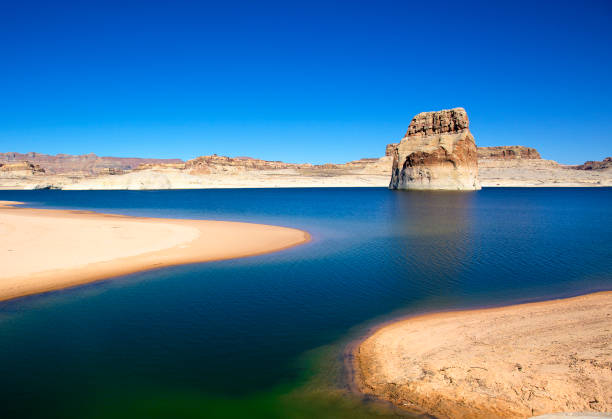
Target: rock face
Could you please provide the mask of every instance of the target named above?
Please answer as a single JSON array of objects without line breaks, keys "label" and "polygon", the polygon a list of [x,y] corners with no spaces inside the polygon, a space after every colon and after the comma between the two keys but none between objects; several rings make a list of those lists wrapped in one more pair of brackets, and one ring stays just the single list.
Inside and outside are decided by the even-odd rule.
[{"label": "rock face", "polygon": [[[43,188],[76,190],[91,189],[167,189],[273,187],[314,187],[387,186],[392,162],[392,156],[362,159],[340,164],[297,164],[263,160],[246,157],[228,157],[215,155],[203,156],[185,162],[173,159],[131,159],[109,157],[60,155],[52,156],[37,154],[0,153],[0,189],[39,189]],[[29,158],[41,164],[34,164],[24,158]]]},{"label": "rock face", "polygon": [[603,170],[612,168],[612,157],[608,157],[601,161],[588,161],[581,165],[575,167],[575,169],[580,170]]},{"label": "rock face", "polygon": [[[537,151],[533,148],[521,146],[500,146],[496,147],[478,147],[478,153],[479,179],[482,187],[573,187],[596,186],[612,186],[612,170],[598,169],[605,165],[606,161],[600,162],[588,162],[580,166],[570,166],[562,165],[552,160],[542,159]],[[612,168],[612,160],[610,164]]]},{"label": "rock face", "polygon": [[386,146],[385,155],[386,156],[393,156],[399,144],[400,143],[391,143]]},{"label": "rock face", "polygon": [[541,159],[541,157],[537,150],[534,148],[522,146],[496,146],[494,147],[478,147],[478,159],[485,159],[508,160],[519,159]]},{"label": "rock face", "polygon": [[246,157],[231,157],[214,155],[201,156],[186,162],[185,169],[194,174],[214,174],[225,173],[234,174],[248,171],[275,170],[294,169],[313,166],[308,164],[296,164],[286,163],[279,161],[269,161]]},{"label": "rock face", "polygon": [[391,157],[387,156],[379,158],[366,158],[341,164],[334,164],[330,163],[315,165],[307,163],[301,164],[287,163],[280,161],[269,161],[246,157],[230,157],[214,155],[209,155],[190,160],[185,163],[185,169],[188,173],[198,175],[218,174],[229,175],[243,175],[257,173],[274,173],[281,174],[294,173],[307,176],[317,176],[352,175],[360,174],[365,175],[388,175],[391,165]]},{"label": "rock face", "polygon": [[0,172],[21,172],[28,173],[32,174],[45,173],[45,170],[38,165],[36,165],[27,161],[17,161],[19,162],[4,163],[0,163]]},{"label": "rock face", "polygon": [[473,190],[480,189],[480,184],[478,178],[478,154],[474,139],[469,130],[469,121],[466,112],[463,107],[435,112],[423,112],[414,117],[405,136],[397,146],[392,145],[386,150],[393,154],[392,176],[389,189],[453,190]]},{"label": "rock face", "polygon": [[[203,156],[184,162],[177,159],[155,159],[100,157],[93,155],[80,156],[61,154],[53,156],[36,153],[0,153],[0,189],[162,189],[274,187],[384,187],[389,186],[389,175],[392,171],[395,154],[399,155],[400,143],[387,145],[385,156],[378,158],[366,158],[341,164],[299,164],[256,159],[248,157],[228,157],[216,155]],[[485,147],[478,150],[478,178],[481,186],[612,186],[612,169],[596,169],[612,163],[608,158],[602,162],[590,162],[581,171],[579,166],[563,166],[553,161],[539,158],[536,149],[519,146],[503,146],[499,147]],[[461,136],[460,132],[449,133],[448,129],[438,137]],[[424,134],[420,136],[426,139],[436,134]]]}]

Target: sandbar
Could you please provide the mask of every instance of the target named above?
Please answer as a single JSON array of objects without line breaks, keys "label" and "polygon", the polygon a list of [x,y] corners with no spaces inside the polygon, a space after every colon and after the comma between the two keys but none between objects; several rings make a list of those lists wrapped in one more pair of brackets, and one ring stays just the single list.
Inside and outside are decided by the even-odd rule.
[{"label": "sandbar", "polygon": [[0,301],[68,287],[136,272],[175,265],[219,260],[257,255],[281,250],[310,241],[310,235],[305,231],[285,227],[238,222],[151,218],[99,213],[84,211],[40,209],[18,207],[20,202],[0,201]]},{"label": "sandbar", "polygon": [[564,299],[479,310],[437,313],[400,320],[383,326],[354,348],[354,382],[361,392],[379,397],[405,409],[442,418],[522,418],[558,412],[610,412],[612,408],[612,292],[607,291]]}]

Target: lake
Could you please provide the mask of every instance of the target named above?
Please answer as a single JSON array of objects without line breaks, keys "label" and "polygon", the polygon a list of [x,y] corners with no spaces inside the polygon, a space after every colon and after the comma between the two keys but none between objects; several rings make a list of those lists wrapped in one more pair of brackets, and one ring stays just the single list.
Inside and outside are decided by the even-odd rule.
[{"label": "lake", "polygon": [[312,242],[272,254],[227,261],[178,266],[126,276],[79,287],[0,303],[0,412],[2,417],[239,417],[294,418],[321,417],[381,417],[408,414],[348,392],[343,359],[346,345],[380,322],[400,316],[431,311],[492,306],[567,296],[612,289],[612,188],[488,188],[473,192],[426,192],[390,191],[383,188],[315,188],[145,191],[0,191],[0,200],[23,201],[34,207],[80,209],[140,216],[244,221],[295,227],[311,232]]}]

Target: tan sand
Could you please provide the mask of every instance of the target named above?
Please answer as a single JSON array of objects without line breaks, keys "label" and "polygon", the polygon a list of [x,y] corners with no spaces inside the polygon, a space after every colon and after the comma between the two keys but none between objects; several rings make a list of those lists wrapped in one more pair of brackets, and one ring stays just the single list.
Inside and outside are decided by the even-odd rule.
[{"label": "tan sand", "polygon": [[296,229],[266,225],[234,222],[143,218],[78,211],[18,208],[15,202],[0,201],[0,300],[58,289],[116,276],[173,265],[227,259],[261,254],[280,250],[307,242],[310,238],[308,233]]},{"label": "tan sand", "polygon": [[612,292],[602,292],[573,298],[490,309],[433,314],[406,319],[383,327],[361,343],[355,352],[355,372],[357,385],[362,392],[375,395],[407,409],[430,414],[442,418],[523,418],[555,412],[612,412]]}]

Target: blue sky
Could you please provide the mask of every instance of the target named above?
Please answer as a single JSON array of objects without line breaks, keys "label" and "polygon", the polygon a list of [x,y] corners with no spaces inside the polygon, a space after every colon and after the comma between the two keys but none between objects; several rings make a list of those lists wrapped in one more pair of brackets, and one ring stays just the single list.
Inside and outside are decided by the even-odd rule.
[{"label": "blue sky", "polygon": [[544,157],[571,164],[612,155],[612,1],[562,2],[564,1],[525,2],[415,2],[407,1],[287,2],[124,1],[36,2],[0,2],[0,151],[82,154],[92,152],[100,155],[187,158],[213,153],[294,162],[340,162],[383,155],[386,144],[400,140],[416,112],[465,106],[478,145],[525,145],[538,148]]}]

